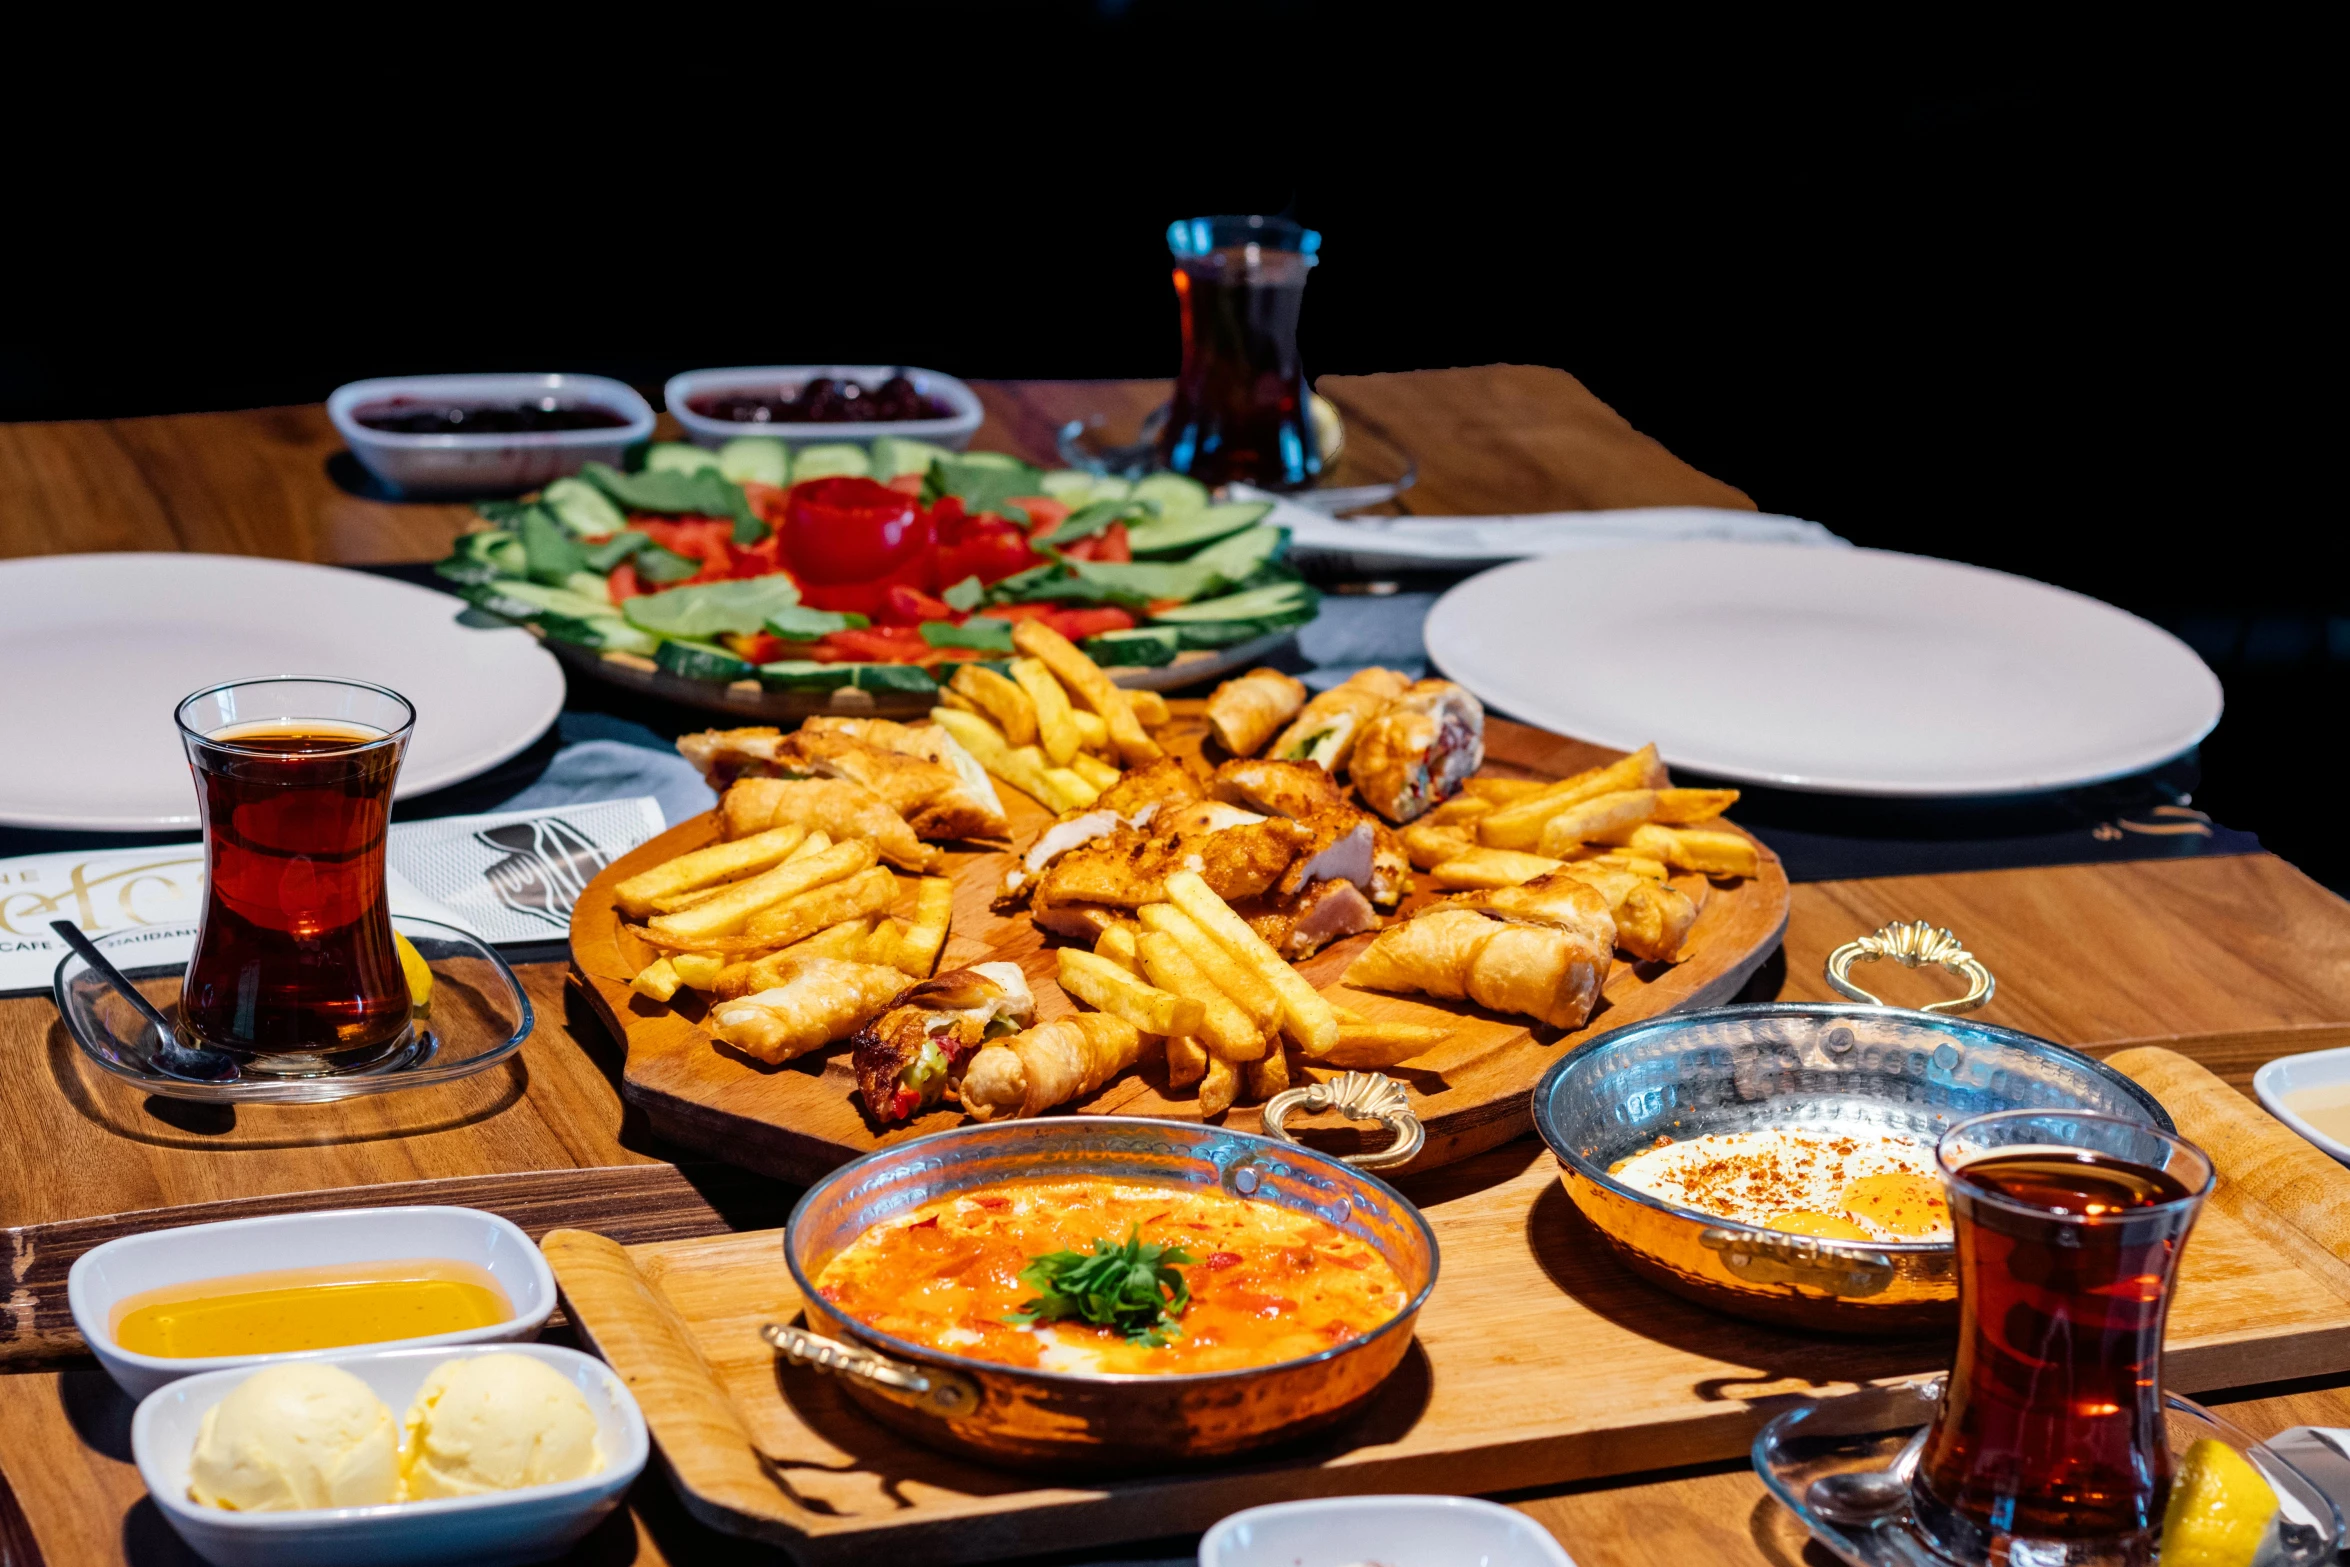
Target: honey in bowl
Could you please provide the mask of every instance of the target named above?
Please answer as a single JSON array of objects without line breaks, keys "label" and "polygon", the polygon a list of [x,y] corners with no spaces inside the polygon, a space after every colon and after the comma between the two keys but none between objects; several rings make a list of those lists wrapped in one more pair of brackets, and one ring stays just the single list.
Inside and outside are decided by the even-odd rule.
[{"label": "honey in bowl", "polygon": [[171,1359],[277,1354],[419,1338],[491,1326],[513,1318],[512,1303],[490,1274],[475,1265],[446,1259],[411,1259],[268,1271],[196,1281],[130,1295],[114,1307],[109,1327],[119,1348],[134,1353]]}]

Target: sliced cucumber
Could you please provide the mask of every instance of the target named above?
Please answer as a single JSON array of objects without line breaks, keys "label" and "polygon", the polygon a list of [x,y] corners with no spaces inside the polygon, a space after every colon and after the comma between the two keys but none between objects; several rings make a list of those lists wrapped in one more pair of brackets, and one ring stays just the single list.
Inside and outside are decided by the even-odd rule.
[{"label": "sliced cucumber", "polygon": [[692,679],[729,682],[754,676],[757,666],[721,647],[712,644],[671,639],[662,641],[654,656],[657,666],[666,672]]},{"label": "sliced cucumber", "polygon": [[1159,667],[1171,662],[1181,647],[1181,635],[1175,628],[1154,626],[1101,633],[1080,643],[1081,651],[1104,667]]},{"label": "sliced cucumber", "polygon": [[1135,499],[1147,502],[1156,510],[1164,509],[1156,499],[1134,495],[1134,481],[1107,475],[1094,476],[1086,498],[1090,501]]},{"label": "sliced cucumber", "polygon": [[588,568],[571,574],[560,586],[584,598],[604,603],[607,612],[618,618],[617,610],[612,607],[608,580],[605,575]]},{"label": "sliced cucumber", "polygon": [[[1140,605],[1163,600],[1187,601],[1220,585],[1220,580],[1211,568],[1203,568],[1193,562],[1154,562],[1102,563],[1087,561],[1065,561],[1093,597]],[[1040,596],[1084,598],[1086,594],[1051,593]]]},{"label": "sliced cucumber", "polygon": [[689,474],[705,470],[723,472],[718,453],[686,443],[658,442],[647,447],[641,472],[672,472]]},{"label": "sliced cucumber", "polygon": [[532,622],[550,638],[602,651],[617,651],[654,657],[660,645],[658,640],[638,630],[616,615],[583,618],[543,613]]},{"label": "sliced cucumber", "polygon": [[1076,508],[1086,504],[1095,497],[1092,492],[1098,476],[1079,470],[1055,470],[1044,473],[1039,482],[1040,493]]},{"label": "sliced cucumber", "polygon": [[462,535],[455,541],[451,555],[436,565],[435,570],[441,577],[461,583],[487,583],[506,577],[521,578],[527,572],[527,555],[517,535],[502,529],[490,529]]},{"label": "sliced cucumber", "polygon": [[1219,598],[1189,603],[1158,612],[1151,618],[1158,623],[1180,623],[1252,620],[1289,614],[1306,605],[1318,602],[1318,595],[1303,583],[1284,582],[1246,590]]},{"label": "sliced cucumber", "polygon": [[584,620],[615,619],[613,605],[601,599],[588,597],[565,588],[523,580],[502,580],[491,583],[467,584],[460,595],[484,610],[516,621],[532,621],[549,614]]},{"label": "sliced cucumber", "polygon": [[716,466],[723,476],[736,483],[755,482],[782,488],[788,484],[791,466],[788,448],[779,438],[754,436],[729,439],[716,452]]},{"label": "sliced cucumber", "polygon": [[1236,645],[1276,632],[1293,630],[1311,620],[1312,614],[1300,611],[1285,615],[1244,620],[1188,621],[1170,625],[1167,629],[1177,632],[1183,650],[1212,651]]},{"label": "sliced cucumber", "polygon": [[1209,570],[1226,584],[1238,584],[1267,562],[1278,557],[1287,541],[1287,529],[1259,525],[1231,535],[1190,557],[1188,565]]},{"label": "sliced cucumber", "polygon": [[616,533],[626,526],[626,515],[595,487],[574,476],[567,476],[550,482],[541,493],[540,502],[554,513],[558,521],[572,534],[585,537],[600,537]]},{"label": "sliced cucumber", "polygon": [[1027,470],[1031,466],[1020,459],[1009,454],[989,451],[967,451],[948,455],[950,460],[966,466],[982,468],[994,468],[1010,471]]},{"label": "sliced cucumber", "polygon": [[1137,557],[1177,556],[1257,524],[1274,509],[1271,503],[1235,502],[1209,506],[1202,510],[1176,513],[1155,521],[1129,526],[1129,547]]},{"label": "sliced cucumber", "polygon": [[871,460],[863,447],[846,443],[826,443],[800,447],[793,458],[792,475],[795,483],[828,477],[865,477],[871,474]]},{"label": "sliced cucumber", "polygon": [[1210,504],[1210,494],[1206,487],[1197,481],[1182,475],[1162,472],[1149,475],[1133,484],[1131,497],[1140,500],[1153,500],[1160,503],[1163,515],[1172,516],[1179,513],[1203,510]]},{"label": "sliced cucumber", "polygon": [[870,449],[871,477],[883,481],[909,474],[925,474],[934,460],[955,460],[956,454],[947,448],[931,443],[900,437],[881,437],[872,442]]},{"label": "sliced cucumber", "polygon": [[875,691],[898,691],[922,694],[935,693],[938,683],[919,666],[896,664],[817,663],[810,661],[782,661],[759,666],[756,674],[763,685],[776,690],[830,690],[849,687]]}]

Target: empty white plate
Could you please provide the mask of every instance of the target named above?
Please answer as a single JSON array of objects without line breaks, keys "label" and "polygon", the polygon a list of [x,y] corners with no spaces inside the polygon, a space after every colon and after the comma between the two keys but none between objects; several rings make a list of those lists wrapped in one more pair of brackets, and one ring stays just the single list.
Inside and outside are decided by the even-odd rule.
[{"label": "empty white plate", "polygon": [[2069,787],[2130,774],[2179,755],[2211,730],[2222,711],[2220,684],[2189,647],[2157,627],[2095,599],[2019,577],[1936,559],[1872,550],[1695,541],[1575,552],[1505,565],[1454,587],[1429,613],[1424,640],[1436,665],[1503,712],[1585,740],[1628,749],[1653,740],[1668,763],[1731,780],[1798,790],[1883,796],[1990,795]]},{"label": "empty white plate", "polygon": [[477,629],[458,623],[463,601],[420,587],[344,569],[251,557],[127,553],[37,557],[0,563],[0,825],[71,830],[158,830],[197,824],[195,789],[173,717],[177,702],[198,688],[241,678],[285,674],[354,678],[387,686],[409,699],[418,714],[397,794],[413,796],[478,775],[529,746],[559,714],[566,687],[561,668],[527,632],[514,628]]}]

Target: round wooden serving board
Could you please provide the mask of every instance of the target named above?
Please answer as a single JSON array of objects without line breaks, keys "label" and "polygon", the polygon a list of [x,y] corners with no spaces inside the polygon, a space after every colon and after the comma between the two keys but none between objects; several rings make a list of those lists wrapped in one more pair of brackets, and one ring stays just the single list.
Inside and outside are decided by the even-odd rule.
[{"label": "round wooden serving board", "polygon": [[[654,1002],[630,990],[630,978],[657,955],[625,930],[611,896],[618,881],[719,837],[715,812],[674,827],[608,867],[577,902],[571,929],[573,980],[626,1047],[622,1096],[643,1110],[655,1132],[678,1144],[793,1182],[807,1183],[855,1156],[963,1123],[953,1105],[885,1131],[855,1098],[846,1042],[772,1068],[721,1046],[700,1025],[702,1002],[682,989],[674,1005]],[[1720,1004],[1734,996],[1780,941],[1789,915],[1789,888],[1782,866],[1765,847],[1760,878],[1720,885],[1692,875],[1675,880],[1702,904],[1680,964],[1617,963],[1590,1023],[1564,1037],[1467,1004],[1349,990],[1338,978],[1373,937],[1351,937],[1300,966],[1331,999],[1371,1018],[1435,1024],[1456,1030],[1449,1042],[1388,1075],[1405,1084],[1428,1135],[1415,1170],[1447,1164],[1507,1141],[1529,1129],[1529,1095],[1541,1072],[1567,1050],[1606,1031],[1670,1011]],[[940,966],[1017,960],[1032,982],[1041,1018],[1074,1010],[1055,982],[1055,954],[1023,912],[1001,917],[989,905],[1012,856],[1006,850],[956,849],[945,857],[956,891],[952,930]],[[1605,762],[1621,754],[1499,719],[1488,721],[1486,776],[1556,778]],[[1192,1091],[1167,1094],[1162,1067],[1149,1062],[1074,1107],[1076,1113],[1198,1118]],[[1172,751],[1196,762],[1208,728],[1193,701],[1157,737]],[[1051,815],[1020,792],[999,784],[1018,845],[1029,843]],[[1257,1109],[1243,1105],[1226,1112],[1225,1124],[1256,1131]],[[1430,898],[1424,891],[1405,901],[1407,912]]]}]

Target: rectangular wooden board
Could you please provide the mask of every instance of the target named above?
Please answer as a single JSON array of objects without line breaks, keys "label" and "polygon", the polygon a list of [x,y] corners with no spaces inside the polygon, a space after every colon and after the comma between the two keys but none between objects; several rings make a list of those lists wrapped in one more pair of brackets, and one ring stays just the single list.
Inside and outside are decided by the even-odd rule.
[{"label": "rectangular wooden board", "polygon": [[[628,981],[656,954],[625,929],[612,900],[618,881],[717,838],[713,816],[684,823],[608,867],[580,898],[571,927],[575,980],[588,1001],[627,1046],[621,1092],[665,1139],[790,1181],[809,1182],[852,1157],[962,1123],[961,1111],[949,1105],[892,1128],[873,1121],[856,1098],[845,1043],[774,1068],[722,1048],[700,1024],[701,1004],[689,991],[661,1004],[633,992]],[[1765,847],[1759,877],[1725,884],[1690,875],[1675,879],[1701,906],[1678,964],[1616,963],[1590,1022],[1565,1036],[1472,1005],[1348,990],[1339,978],[1371,937],[1341,941],[1299,967],[1332,1000],[1377,1019],[1438,1025],[1454,1031],[1447,1043],[1389,1074],[1404,1085],[1428,1135],[1415,1170],[1463,1159],[1528,1131],[1531,1087],[1551,1062],[1586,1039],[1660,1013],[1727,1002],[1778,946],[1791,903],[1783,868]],[[955,888],[953,931],[942,962],[948,966],[995,960],[1018,961],[1030,979],[1044,1018],[1070,1010],[1053,979],[1057,958],[1023,911],[1004,915],[990,906],[1012,856],[957,848],[947,856]],[[1487,776],[1550,778],[1611,759],[1617,754],[1502,719],[1487,724]],[[1168,1092],[1161,1065],[1149,1061],[1071,1108],[1076,1112],[1198,1119],[1195,1091]],[[1206,730],[1201,703],[1189,702],[1159,737],[1173,752],[1198,762]],[[1018,791],[1000,785],[1018,847],[1026,847],[1052,818]],[[1253,1105],[1230,1109],[1222,1123],[1244,1131],[1259,1129]]]},{"label": "rectangular wooden board", "polygon": [[[1084,1484],[978,1466],[911,1444],[869,1420],[824,1376],[779,1365],[756,1331],[799,1311],[778,1231],[627,1247],[575,1230],[544,1241],[574,1321],[636,1391],[688,1510],[715,1528],[780,1544],[806,1564],[868,1560],[972,1561],[1196,1530],[1237,1509],[1285,1497],[1375,1491],[1493,1492],[1742,1456],[1762,1422],[1797,1401],[1928,1373],[1948,1365],[1947,1341],[1816,1336],[1743,1322],[1664,1294],[1625,1270],[1567,1200],[1547,1151],[1524,1139],[1448,1169],[1403,1181],[1439,1234],[1443,1270],[1409,1356],[1366,1413],[1306,1446],[1267,1460]],[[2187,1248],[2170,1326],[2166,1381],[2182,1392],[2350,1371],[2350,1175],[2193,1062],[2156,1048],[2112,1058],[2164,1100],[2186,1135],[2214,1154],[2222,1179]]]}]

